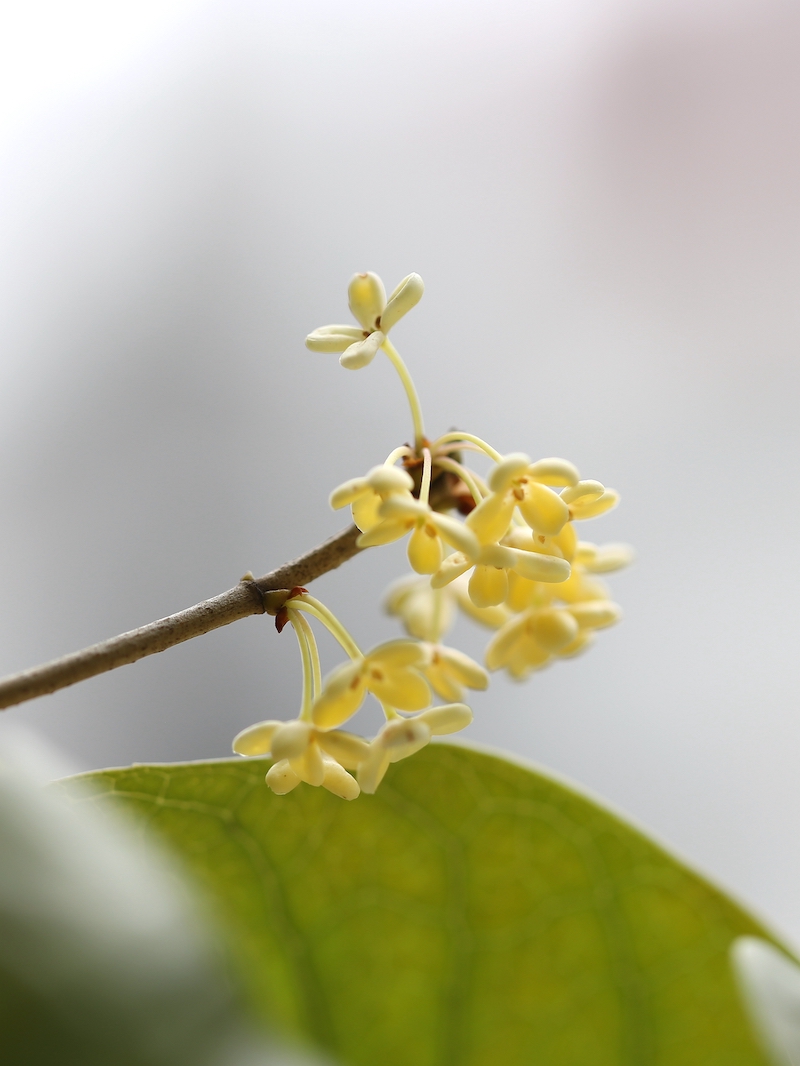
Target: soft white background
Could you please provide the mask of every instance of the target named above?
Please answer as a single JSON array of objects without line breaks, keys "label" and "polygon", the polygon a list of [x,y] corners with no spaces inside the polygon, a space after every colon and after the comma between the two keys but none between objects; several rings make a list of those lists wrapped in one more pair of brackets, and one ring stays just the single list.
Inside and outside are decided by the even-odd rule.
[{"label": "soft white background", "polygon": [[[11,672],[161,616],[228,588],[248,569],[260,574],[341,528],[325,502],[330,487],[380,461],[410,430],[401,390],[385,364],[353,374],[303,348],[304,334],[324,322],[347,320],[345,288],[353,270],[376,269],[390,286],[413,269],[426,279],[426,298],[392,335],[414,372],[432,433],[457,425],[487,436],[500,450],[562,455],[623,493],[620,510],[585,529],[592,538],[634,542],[639,563],[612,583],[627,616],[585,659],[555,667],[520,688],[499,679],[478,699],[470,737],[539,762],[593,790],[651,829],[795,939],[800,939],[797,442],[800,242],[800,17],[792,4],[538,0],[367,2],[87,3],[18,5],[0,31],[0,294],[1,670]],[[0,730],[24,722],[49,738],[81,768],[140,761],[225,756],[233,733],[253,720],[296,713],[300,675],[292,637],[258,617],[3,715]],[[368,553],[314,586],[365,644],[398,632],[377,606],[383,584],[404,570],[402,549]],[[463,644],[478,655],[484,633],[463,627]]]}]

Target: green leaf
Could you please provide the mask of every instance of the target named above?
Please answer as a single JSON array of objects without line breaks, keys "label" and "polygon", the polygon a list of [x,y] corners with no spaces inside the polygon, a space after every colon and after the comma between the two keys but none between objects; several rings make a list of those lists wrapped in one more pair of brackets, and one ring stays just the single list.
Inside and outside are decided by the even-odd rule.
[{"label": "green leaf", "polygon": [[751,1036],[736,994],[726,952],[740,934],[767,935],[742,909],[635,829],[584,796],[543,774],[479,750],[436,744],[392,768],[377,794],[348,803],[306,785],[279,799],[264,786],[265,760],[134,767],[87,775],[62,786],[76,795],[89,784],[96,802],[111,801],[136,812],[170,841],[217,900],[231,931],[242,975],[258,1007],[354,1066],[649,1066],[741,1066],[765,1062]]},{"label": "green leaf", "polygon": [[11,1066],[245,1066],[300,1064],[281,1048],[266,1045],[252,1030],[228,984],[218,946],[208,929],[207,916],[171,858],[112,812],[78,808],[56,793],[38,786],[14,747],[4,744],[0,754],[0,1061]]}]

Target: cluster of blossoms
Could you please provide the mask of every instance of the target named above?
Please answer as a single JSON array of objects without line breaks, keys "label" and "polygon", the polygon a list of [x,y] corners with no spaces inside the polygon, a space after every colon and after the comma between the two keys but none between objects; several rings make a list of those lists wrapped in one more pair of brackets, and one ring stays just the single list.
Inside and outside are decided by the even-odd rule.
[{"label": "cluster of blossoms", "polygon": [[[419,751],[433,736],[456,732],[472,722],[472,712],[464,702],[466,688],[486,689],[488,671],[464,654],[441,643],[459,610],[495,631],[484,654],[487,670],[504,669],[519,681],[557,658],[573,657],[589,647],[597,630],[618,621],[620,612],[599,575],[624,567],[632,556],[627,545],[599,545],[579,540],[576,523],[604,514],[618,503],[618,494],[595,480],[583,479],[573,464],[557,457],[533,461],[524,453],[501,454],[476,435],[453,430],[432,442],[426,438],[417,392],[406,367],[387,333],[423,296],[422,278],[409,274],[388,298],[377,274],[356,274],[348,287],[350,308],[361,328],[337,324],[316,329],[305,342],[312,351],[341,353],[339,362],[349,370],[366,366],[382,349],[397,369],[411,408],[415,442],[395,448],[384,463],[334,489],[329,500],[334,510],[349,506],[360,533],[357,543],[362,549],[408,538],[407,553],[414,575],[390,588],[386,609],[401,620],[410,638],[383,643],[365,655],[332,612],[303,589],[292,590],[278,615],[279,629],[289,622],[297,634],[303,666],[303,694],[299,718],[290,722],[266,721],[247,728],[234,739],[233,750],[243,755],[270,754],[275,761],[265,777],[272,790],[283,795],[304,781],[347,799],[375,791],[390,764]],[[318,651],[306,613],[326,626],[350,658],[322,681]],[[387,721],[371,742],[339,728],[359,710],[368,692],[379,701]],[[481,453],[493,463],[486,479],[463,463],[463,452]],[[434,695],[447,702],[431,707]]]}]

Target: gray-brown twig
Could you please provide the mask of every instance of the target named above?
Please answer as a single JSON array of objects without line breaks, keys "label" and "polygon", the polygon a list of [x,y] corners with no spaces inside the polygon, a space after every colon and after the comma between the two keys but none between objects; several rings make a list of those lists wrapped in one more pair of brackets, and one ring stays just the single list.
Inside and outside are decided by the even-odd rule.
[{"label": "gray-brown twig", "polygon": [[274,614],[293,587],[302,586],[347,561],[362,550],[355,545],[360,531],[353,525],[310,551],[257,579],[243,580],[234,588],[180,612],[31,669],[0,679],[0,710],[52,692],[158,652],[250,615],[266,613]]}]

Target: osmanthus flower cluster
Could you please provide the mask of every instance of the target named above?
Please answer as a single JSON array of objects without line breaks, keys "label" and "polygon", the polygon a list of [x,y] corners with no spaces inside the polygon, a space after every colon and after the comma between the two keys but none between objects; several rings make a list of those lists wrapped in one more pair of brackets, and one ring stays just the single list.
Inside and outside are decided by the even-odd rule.
[{"label": "osmanthus flower cluster", "polygon": [[[314,786],[322,786],[344,799],[355,799],[361,791],[374,792],[390,764],[418,751],[434,736],[459,731],[472,721],[472,711],[461,701],[465,687],[484,689],[488,684],[488,674],[480,665],[452,648],[444,659],[440,648],[418,640],[400,639],[380,644],[365,655],[332,612],[304,589],[293,589],[278,618],[290,624],[297,635],[303,667],[303,687],[300,714],[292,721],[267,720],[246,728],[234,738],[233,751],[243,755],[271,755],[275,761],[266,775],[267,784],[278,794],[288,793],[303,781]],[[303,612],[308,613],[324,624],[350,657],[322,682],[318,650],[313,631]],[[339,728],[359,710],[368,692],[377,698],[384,712],[386,724],[371,742]],[[431,708],[433,691],[460,697],[446,704]]]},{"label": "osmanthus flower cluster", "polygon": [[[418,274],[407,275],[387,298],[381,278],[369,273],[355,275],[349,285],[349,306],[359,326],[331,325],[314,330],[305,342],[312,351],[341,353],[339,362],[348,369],[362,369],[382,350],[396,369],[408,399],[414,430],[413,442],[396,447],[383,463],[333,489],[329,500],[334,509],[350,507],[361,549],[407,539],[407,558],[416,575],[391,588],[386,608],[403,622],[409,637],[382,644],[364,655],[333,613],[302,589],[292,590],[280,614],[280,624],[290,623],[298,636],[303,667],[303,693],[299,717],[291,722],[265,721],[244,730],[234,740],[234,750],[244,755],[270,754],[274,760],[266,779],[273,791],[284,794],[304,780],[348,799],[377,788],[389,765],[416,752],[434,736],[459,731],[473,719],[464,690],[487,688],[487,670],[460,651],[442,644],[458,609],[495,631],[485,652],[486,667],[520,680],[557,659],[571,657],[589,648],[597,630],[617,622],[621,613],[599,575],[627,566],[632,552],[624,545],[599,546],[579,539],[577,524],[604,514],[618,504],[618,494],[595,479],[583,479],[571,461],[552,457],[535,460],[520,451],[504,455],[475,434],[453,430],[432,441],[426,438],[419,398],[406,366],[387,334],[421,298],[424,284]],[[305,613],[327,626],[349,658],[323,681],[315,640]],[[358,712],[369,693],[382,705],[386,723],[371,741],[339,728]],[[464,453],[480,456],[489,469],[483,476],[464,462]],[[446,702],[431,707],[434,695]]]}]

